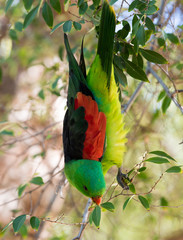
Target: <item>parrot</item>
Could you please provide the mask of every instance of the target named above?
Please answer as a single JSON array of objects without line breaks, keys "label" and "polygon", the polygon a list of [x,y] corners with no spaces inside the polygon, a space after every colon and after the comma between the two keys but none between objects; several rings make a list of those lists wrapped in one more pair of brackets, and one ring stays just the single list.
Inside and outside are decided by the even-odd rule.
[{"label": "parrot", "polygon": [[76,60],[71,50],[67,35],[64,33],[64,39],[69,65],[69,82],[67,100],[67,109],[64,117],[63,128],[63,142],[65,166],[64,171],[69,183],[77,189],[84,195],[92,199],[97,205],[101,204],[103,194],[106,190],[106,184],[104,176],[113,165],[120,167],[122,163],[127,141],[126,136],[127,131],[124,125],[124,117],[121,111],[121,105],[119,99],[119,87],[115,80],[113,65],[113,50],[116,21],[116,17],[113,7],[105,0],[103,3],[100,23],[97,52],[93,62],[87,74],[84,58],[83,47],[83,40],[81,47],[81,52],[79,64]]}]

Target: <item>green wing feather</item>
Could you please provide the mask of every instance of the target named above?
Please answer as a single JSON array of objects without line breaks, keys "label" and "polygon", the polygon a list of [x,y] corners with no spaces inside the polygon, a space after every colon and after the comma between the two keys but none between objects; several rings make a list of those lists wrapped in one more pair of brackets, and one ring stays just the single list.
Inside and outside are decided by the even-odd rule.
[{"label": "green wing feather", "polygon": [[118,88],[115,81],[114,76],[112,60],[113,60],[113,47],[115,27],[115,13],[112,7],[105,1],[103,6],[98,45],[98,49],[96,57],[92,65],[88,74],[87,79],[88,85],[94,95],[99,107],[100,111],[104,112],[106,116],[107,120],[106,133],[106,148],[102,162],[104,175],[112,165],[116,165],[120,167],[122,163],[123,157],[125,150],[126,137],[127,130],[125,130],[124,125],[123,115],[121,113],[121,105],[119,101]]}]

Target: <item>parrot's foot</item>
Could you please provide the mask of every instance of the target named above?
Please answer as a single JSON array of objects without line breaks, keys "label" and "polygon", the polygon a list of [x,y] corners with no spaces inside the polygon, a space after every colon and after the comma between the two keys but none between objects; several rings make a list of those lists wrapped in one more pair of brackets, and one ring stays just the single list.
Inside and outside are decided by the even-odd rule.
[{"label": "parrot's foot", "polygon": [[119,185],[125,190],[129,190],[129,186],[128,186],[131,182],[131,181],[128,176],[128,174],[123,174],[120,169],[121,168],[118,169],[117,180]]}]

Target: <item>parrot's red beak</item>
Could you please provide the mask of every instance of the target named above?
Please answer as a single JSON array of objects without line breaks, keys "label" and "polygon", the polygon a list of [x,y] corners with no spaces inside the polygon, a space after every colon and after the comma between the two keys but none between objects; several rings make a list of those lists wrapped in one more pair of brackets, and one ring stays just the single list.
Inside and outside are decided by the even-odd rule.
[{"label": "parrot's red beak", "polygon": [[100,196],[95,196],[97,197],[92,197],[93,202],[94,202],[98,205],[100,205],[102,200],[102,197]]}]

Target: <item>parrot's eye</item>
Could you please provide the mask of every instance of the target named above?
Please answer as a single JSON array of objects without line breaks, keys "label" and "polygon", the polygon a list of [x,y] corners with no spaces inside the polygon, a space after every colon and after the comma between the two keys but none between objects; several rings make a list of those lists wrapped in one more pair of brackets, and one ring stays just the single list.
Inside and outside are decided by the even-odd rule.
[{"label": "parrot's eye", "polygon": [[87,191],[88,191],[88,190],[86,186],[84,186],[84,190]]}]

